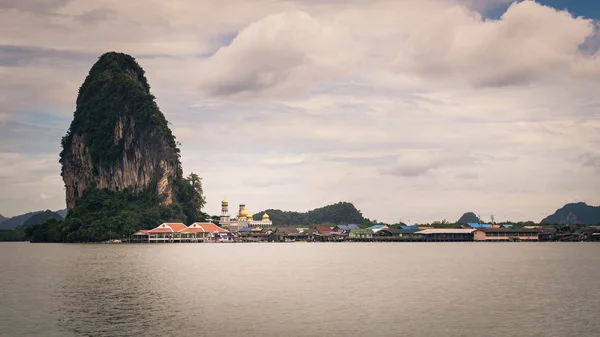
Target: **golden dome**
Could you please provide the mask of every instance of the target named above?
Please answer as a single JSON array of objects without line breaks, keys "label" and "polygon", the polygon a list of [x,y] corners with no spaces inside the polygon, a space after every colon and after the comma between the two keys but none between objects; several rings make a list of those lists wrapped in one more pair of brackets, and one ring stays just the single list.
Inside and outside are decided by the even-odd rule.
[{"label": "golden dome", "polygon": [[251,215],[248,211],[247,218],[249,220],[253,220],[252,213]]},{"label": "golden dome", "polygon": [[268,220],[270,219],[268,214],[266,213],[264,213],[262,217],[263,220]]},{"label": "golden dome", "polygon": [[239,216],[242,217],[247,217],[249,214],[248,210],[244,209],[243,209],[239,212]]},{"label": "golden dome", "polygon": [[222,199],[222,204],[228,204],[228,200],[224,199],[223,201]]}]

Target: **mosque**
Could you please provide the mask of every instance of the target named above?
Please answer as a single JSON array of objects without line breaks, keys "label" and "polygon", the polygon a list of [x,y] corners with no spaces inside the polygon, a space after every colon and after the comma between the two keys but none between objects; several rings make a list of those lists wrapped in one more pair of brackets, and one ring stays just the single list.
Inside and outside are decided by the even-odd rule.
[{"label": "mosque", "polygon": [[259,228],[268,227],[272,226],[272,222],[269,217],[269,215],[265,213],[262,217],[262,220],[254,220],[251,213],[247,210],[245,204],[240,204],[238,213],[237,217],[230,217],[228,207],[228,200],[223,200],[221,204],[221,210],[220,223],[221,227],[233,232],[236,232],[243,228],[249,227],[254,228]]}]

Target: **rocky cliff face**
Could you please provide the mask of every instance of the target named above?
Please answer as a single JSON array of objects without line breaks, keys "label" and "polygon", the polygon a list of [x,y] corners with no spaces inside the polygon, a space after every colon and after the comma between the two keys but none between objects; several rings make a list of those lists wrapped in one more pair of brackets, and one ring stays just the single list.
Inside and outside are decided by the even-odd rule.
[{"label": "rocky cliff face", "polygon": [[591,225],[600,224],[600,206],[591,206],[581,202],[577,203],[573,203],[567,204],[558,210],[553,214],[543,219],[540,223],[557,224],[564,224],[569,225],[576,224]]},{"label": "rocky cliff face", "polygon": [[118,191],[127,188],[141,191],[149,187],[156,188],[156,194],[161,197],[162,205],[169,205],[175,200],[173,183],[181,174],[178,150],[173,136],[167,125],[167,121],[156,105],[145,78],[143,70],[131,56],[117,53],[108,53],[101,56],[90,72],[80,89],[73,121],[67,134],[62,141],[63,149],[61,153],[62,175],[65,184],[67,209],[72,209],[76,201],[87,187],[107,188]]}]

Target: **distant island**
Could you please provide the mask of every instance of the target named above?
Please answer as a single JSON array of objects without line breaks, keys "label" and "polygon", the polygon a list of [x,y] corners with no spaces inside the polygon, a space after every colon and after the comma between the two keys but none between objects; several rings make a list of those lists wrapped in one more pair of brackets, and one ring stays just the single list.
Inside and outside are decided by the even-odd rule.
[{"label": "distant island", "polygon": [[570,203],[557,210],[555,213],[541,220],[541,224],[561,224],[574,225],[578,224],[587,225],[600,224],[600,206],[591,206],[582,202],[577,203]]},{"label": "distant island", "polygon": [[346,202],[340,202],[335,204],[329,205],[305,212],[285,211],[277,209],[268,209],[254,214],[253,218],[257,220],[261,219],[264,214],[268,214],[272,222],[279,226],[304,226],[329,223],[334,224],[342,224],[347,223],[362,224],[364,223],[369,224],[373,223],[368,219],[364,218],[362,214],[352,203]]},{"label": "distant island", "polygon": [[464,213],[458,220],[457,223],[480,223],[481,221],[481,219],[474,214],[476,213],[470,212],[466,212],[468,213]]}]

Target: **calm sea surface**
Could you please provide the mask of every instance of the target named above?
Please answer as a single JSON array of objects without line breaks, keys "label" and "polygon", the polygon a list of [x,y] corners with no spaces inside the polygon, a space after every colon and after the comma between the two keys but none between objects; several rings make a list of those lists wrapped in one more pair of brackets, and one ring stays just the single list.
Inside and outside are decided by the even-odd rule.
[{"label": "calm sea surface", "polygon": [[0,243],[0,336],[384,336],[600,336],[600,244],[587,243],[383,243],[192,244],[89,245]]}]

